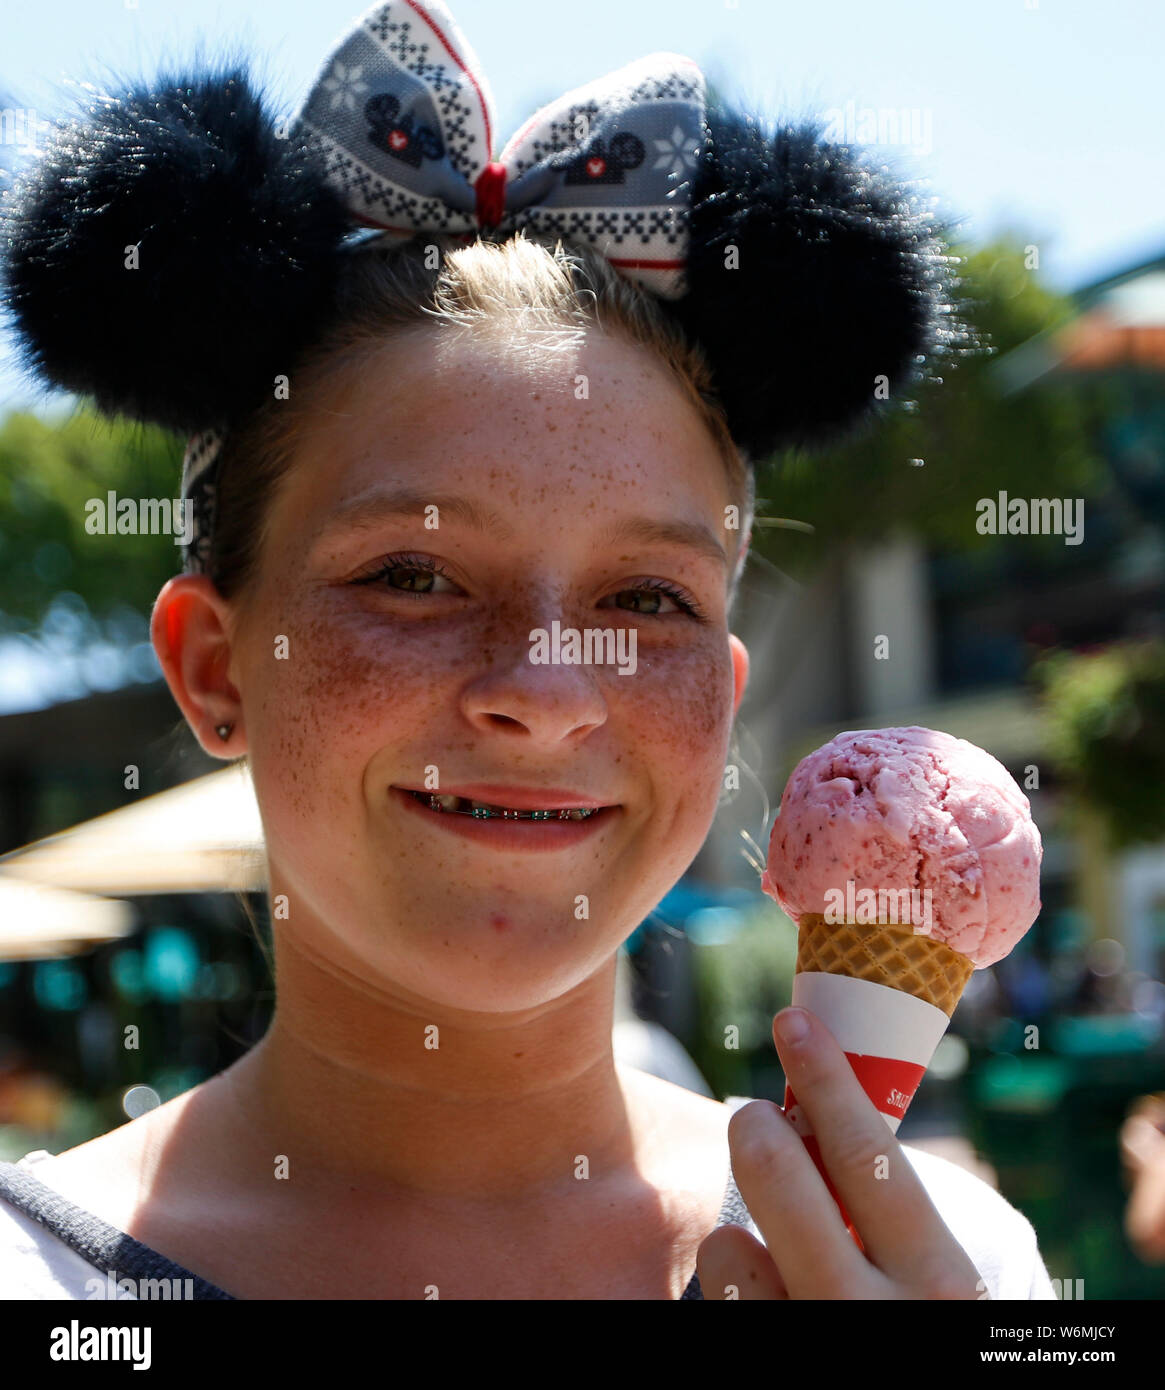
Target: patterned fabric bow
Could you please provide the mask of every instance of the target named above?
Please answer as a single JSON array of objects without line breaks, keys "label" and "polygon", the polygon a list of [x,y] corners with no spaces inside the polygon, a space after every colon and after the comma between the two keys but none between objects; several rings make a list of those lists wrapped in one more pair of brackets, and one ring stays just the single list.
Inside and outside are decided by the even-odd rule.
[{"label": "patterned fabric bow", "polygon": [[[491,95],[479,62],[441,0],[386,0],[365,12],[325,60],[296,117],[292,134],[321,155],[326,179],[339,191],[355,225],[379,229],[383,237],[405,239],[423,231],[475,237],[484,231],[505,237],[525,228],[536,236],[590,244],[624,275],[662,299],[680,298],[688,247],[691,180],[706,142],[704,77],[692,59],[665,52],[649,55],[541,107],[494,158],[496,122]],[[193,503],[194,533],[184,559],[187,571],[205,571],[214,516],[215,467],[223,436],[211,428],[191,437],[183,461],[183,495]]]},{"label": "patterned fabric bow", "polygon": [[339,189],[356,223],[407,237],[422,231],[472,235],[495,229],[503,236],[527,227],[534,233],[592,244],[623,273],[663,299],[680,297],[687,248],[690,181],[705,143],[703,74],[692,60],[669,52],[652,54],[559,98],[538,111],[494,158],[497,125],[492,100],[481,66],[441,0],[387,0],[366,12],[327,58],[297,117],[296,138],[305,138],[324,158],[327,179]]}]

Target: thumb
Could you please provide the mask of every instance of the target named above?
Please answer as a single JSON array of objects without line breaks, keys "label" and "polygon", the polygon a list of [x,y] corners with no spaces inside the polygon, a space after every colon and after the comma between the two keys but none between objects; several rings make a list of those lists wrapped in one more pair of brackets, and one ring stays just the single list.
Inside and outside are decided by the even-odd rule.
[{"label": "thumb", "polygon": [[781,1276],[766,1247],[742,1226],[726,1225],[717,1228],[703,1240],[697,1253],[697,1275],[705,1300],[788,1300],[789,1296]]}]

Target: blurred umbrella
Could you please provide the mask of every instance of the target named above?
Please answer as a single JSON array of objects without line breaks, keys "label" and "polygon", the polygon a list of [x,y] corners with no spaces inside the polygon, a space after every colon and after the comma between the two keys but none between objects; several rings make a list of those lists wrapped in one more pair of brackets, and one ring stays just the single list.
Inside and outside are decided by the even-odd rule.
[{"label": "blurred umbrella", "polygon": [[133,895],[157,893],[254,891],[266,886],[266,865],[261,821],[250,778],[243,764],[236,764],[104,815],[0,857],[0,870],[4,875],[81,892]]},{"label": "blurred umbrella", "polygon": [[73,954],[130,933],[133,926],[133,910],[127,903],[44,886],[38,883],[15,880],[0,874],[0,960],[34,960]]}]

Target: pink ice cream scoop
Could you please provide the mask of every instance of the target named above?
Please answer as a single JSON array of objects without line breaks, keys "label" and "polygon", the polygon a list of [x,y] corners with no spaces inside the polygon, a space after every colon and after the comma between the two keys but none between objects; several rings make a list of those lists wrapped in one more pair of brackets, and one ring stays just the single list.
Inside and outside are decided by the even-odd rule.
[{"label": "pink ice cream scoop", "polygon": [[927,905],[926,923],[932,935],[983,969],[1007,955],[1040,913],[1039,874],[1043,848],[1027,799],[1003,765],[979,747],[942,732],[913,727],[844,732],[804,758],[790,775],[771,834],[762,888],[794,920],[805,914],[826,914],[831,905],[860,900],[863,890],[914,891]]}]

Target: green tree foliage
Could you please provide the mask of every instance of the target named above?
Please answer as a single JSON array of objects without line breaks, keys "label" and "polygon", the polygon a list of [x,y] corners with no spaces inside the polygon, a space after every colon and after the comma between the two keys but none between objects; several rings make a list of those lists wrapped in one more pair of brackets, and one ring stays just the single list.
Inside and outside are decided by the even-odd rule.
[{"label": "green tree foliage", "polygon": [[79,409],[63,420],[43,419],[29,412],[11,412],[0,425],[0,611],[12,618],[38,623],[56,594],[66,590],[79,594],[96,617],[122,604],[148,615],[160,587],[181,568],[181,549],[170,535],[92,534],[86,529],[88,501],[97,498],[104,504],[108,491],[132,500],[178,496],[183,444],[171,433]]},{"label": "green tree foliage", "polygon": [[[1012,497],[1095,496],[1109,485],[1105,466],[1093,442],[1100,405],[1078,387],[1044,380],[1038,388],[1008,397],[1002,393],[993,364],[1006,352],[1072,315],[1072,301],[1042,287],[1038,273],[1025,269],[1025,246],[1015,237],[972,251],[957,248],[966,315],[984,346],[945,369],[941,381],[917,387],[910,400],[889,404],[888,414],[863,437],[812,457],[793,452],[775,459],[758,475],[758,527],[753,544],[787,573],[804,579],[848,542],[870,543],[900,527],[947,552],[986,552],[1000,545],[1000,538],[978,533],[976,502],[1004,490]],[[1032,537],[1026,543],[1047,552],[1053,564],[1064,550],[1061,537]],[[765,516],[807,524],[813,532],[764,523]]]},{"label": "green tree foliage", "polygon": [[1032,674],[1042,691],[1049,732],[1049,747],[1058,771],[1078,802],[1102,814],[1115,848],[1155,842],[1165,835],[1165,640],[1153,640],[1116,644],[1096,652],[1055,652],[1036,665]]}]

